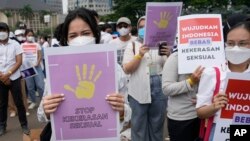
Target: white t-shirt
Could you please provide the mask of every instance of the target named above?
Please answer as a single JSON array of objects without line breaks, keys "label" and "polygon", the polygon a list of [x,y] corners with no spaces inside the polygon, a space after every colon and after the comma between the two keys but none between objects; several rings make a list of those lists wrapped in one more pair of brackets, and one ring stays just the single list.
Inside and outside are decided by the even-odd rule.
[{"label": "white t-shirt", "polygon": [[59,46],[59,42],[56,38],[52,38],[51,43],[51,45],[52,47]]},{"label": "white t-shirt", "polygon": [[[197,99],[196,108],[199,108],[203,106],[211,105],[212,103],[213,94],[215,89],[216,81],[216,73],[214,68],[206,68],[203,72],[199,83],[199,87],[197,95]],[[223,71],[220,67],[220,76],[221,74],[220,81],[220,85],[219,92],[224,91],[225,86],[226,74],[229,72],[231,72],[229,68],[227,67],[226,66],[226,70]],[[220,116],[220,111],[221,110],[217,111],[214,117],[214,123],[216,123],[216,122]],[[245,73],[250,73],[250,67],[244,72]]]},{"label": "white t-shirt", "polygon": [[42,45],[43,48],[46,48],[50,46],[48,42],[46,40]]},{"label": "white t-shirt", "polygon": [[[129,78],[128,89],[128,94],[138,101],[140,104],[144,104],[151,103],[151,97],[150,78],[150,70],[151,66],[154,70],[155,74],[161,74],[163,67],[164,64],[167,58],[166,56],[159,56],[158,54],[158,50],[150,50],[149,52],[145,53],[138,67],[134,72],[130,74]],[[132,43],[128,44],[128,45],[125,50],[124,55],[123,64],[127,64],[133,60],[135,55],[139,53],[139,50],[142,45],[139,41],[135,41],[135,54],[133,51],[133,47]]]},{"label": "white t-shirt", "polygon": [[127,41],[123,41],[119,39],[121,38],[117,38],[115,39],[110,41],[109,43],[116,44],[118,48],[117,53],[117,60],[118,64],[122,65],[123,60],[124,52],[128,44],[136,40],[138,38],[134,36],[130,36],[132,37]]},{"label": "white t-shirt", "polygon": [[102,43],[109,43],[112,39],[113,41],[113,38],[111,34],[101,31],[101,39],[100,43],[104,44]]},{"label": "white t-shirt", "polygon": [[[2,73],[6,74],[13,66],[16,62],[16,56],[23,53],[23,52],[22,48],[21,48],[19,43],[13,40],[9,39],[7,43],[8,44],[2,45],[4,44],[0,44],[0,69]],[[21,76],[19,68],[17,71],[13,73],[10,77],[11,80],[15,80]]]}]

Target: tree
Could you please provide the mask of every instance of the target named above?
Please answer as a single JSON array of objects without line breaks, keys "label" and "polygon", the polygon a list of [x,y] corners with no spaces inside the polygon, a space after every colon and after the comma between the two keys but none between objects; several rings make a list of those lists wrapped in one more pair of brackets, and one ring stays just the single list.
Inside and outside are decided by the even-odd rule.
[{"label": "tree", "polygon": [[128,17],[131,21],[133,25],[136,25],[138,18],[146,14],[145,13],[146,2],[162,2],[167,0],[114,0],[115,6],[114,4],[114,8],[113,6],[114,13],[100,18],[102,19],[100,20],[106,21],[106,22],[111,20],[113,21],[117,21],[117,19],[124,16],[124,17]]},{"label": "tree", "polygon": [[30,27],[30,20],[32,20],[32,19],[34,15],[34,14],[33,10],[29,4],[27,5],[26,5],[21,9],[20,10],[20,14],[23,19],[27,22],[28,27]]},{"label": "tree", "polygon": [[101,17],[102,22],[103,21],[117,21],[118,18],[124,16],[130,18],[131,21],[133,25],[136,25],[138,18],[145,14],[146,2],[175,2],[179,1],[183,2],[183,8],[182,15],[194,14],[211,13],[218,14],[222,14],[223,18],[230,14],[237,12],[246,13],[250,13],[250,0],[114,0],[114,5],[113,9],[114,13],[106,16]]},{"label": "tree", "polygon": [[7,16],[5,17],[9,17],[8,18],[12,16],[11,12],[9,11],[7,11],[3,13]]}]

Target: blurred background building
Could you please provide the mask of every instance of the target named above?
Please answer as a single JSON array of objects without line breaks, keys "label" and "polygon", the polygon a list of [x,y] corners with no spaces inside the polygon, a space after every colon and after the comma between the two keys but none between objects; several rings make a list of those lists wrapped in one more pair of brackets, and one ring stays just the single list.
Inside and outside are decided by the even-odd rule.
[{"label": "blurred background building", "polygon": [[[20,24],[25,24],[27,28],[30,28],[34,30],[34,32],[39,33],[46,31],[48,35],[52,33],[54,28],[60,23],[64,22],[64,15],[62,15],[62,0],[0,0],[0,21],[2,22],[6,22],[9,26],[12,31],[13,31],[18,28]],[[48,14],[50,18],[48,22],[44,22],[44,16]]]},{"label": "blurred background building", "polygon": [[104,15],[111,14],[112,12],[113,1],[111,0],[68,0],[68,8],[69,10],[73,10],[79,7],[83,7],[97,11],[99,15]]}]

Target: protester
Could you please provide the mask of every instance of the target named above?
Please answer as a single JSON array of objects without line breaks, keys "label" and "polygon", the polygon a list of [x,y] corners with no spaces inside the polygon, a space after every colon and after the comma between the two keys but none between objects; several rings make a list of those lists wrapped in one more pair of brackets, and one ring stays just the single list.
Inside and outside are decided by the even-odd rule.
[{"label": "protester", "polygon": [[228,65],[224,68],[220,68],[220,86],[219,88],[220,92],[213,97],[213,93],[215,89],[216,79],[216,73],[214,68],[206,68],[203,73],[200,80],[199,88],[197,96],[197,102],[196,106],[197,110],[197,113],[200,118],[208,118],[214,115],[214,120],[209,139],[209,141],[213,141],[215,127],[218,119],[220,116],[220,112],[221,108],[225,107],[228,102],[228,98],[224,91],[225,83],[227,72],[250,73],[250,66],[249,68],[250,60],[250,22],[243,22],[231,27],[227,34],[226,48],[225,49],[226,58],[228,61]]},{"label": "protester", "polygon": [[[60,44],[63,46],[75,46],[91,44],[96,44],[100,43],[100,31],[96,28],[97,24],[95,19],[91,11],[84,8],[80,8],[70,12],[67,16],[63,25],[62,32],[60,40]],[[107,95],[106,99],[113,109],[120,112],[120,116],[124,116],[125,121],[130,119],[131,111],[128,105],[124,104],[125,100],[124,94],[126,91],[126,82],[127,82],[124,76],[123,71],[119,65],[117,69],[119,84],[119,90],[121,93],[111,93]],[[45,93],[42,101],[39,107],[37,112],[39,121],[48,121],[50,117],[48,116],[51,114],[55,112],[57,108],[64,100],[64,96],[60,94],[56,94],[50,95],[45,91]],[[54,135],[52,132],[52,136]]]},{"label": "protester", "polygon": [[43,48],[47,48],[50,47],[48,40],[48,37],[46,36],[41,36],[40,39],[39,44],[40,42],[40,46]]},{"label": "protester", "polygon": [[124,54],[123,65],[124,72],[129,75],[128,92],[129,96],[128,97],[129,103],[132,110],[131,125],[131,135],[133,141],[163,141],[163,128],[165,116],[166,101],[166,97],[163,95],[161,85],[161,72],[166,59],[170,52],[170,49],[165,49],[162,53],[165,55],[161,56],[158,55],[158,50],[150,50],[147,46],[142,44],[144,35],[145,17],[141,17],[138,21],[138,27],[140,35],[136,41],[129,43],[125,50]]},{"label": "protester", "polygon": [[113,32],[112,27],[110,24],[107,23],[103,25],[103,27],[102,31],[103,31],[110,34],[110,36]]},{"label": "protester", "polygon": [[110,41],[110,43],[114,43],[118,47],[117,54],[118,63],[121,65],[122,65],[122,62],[125,49],[128,44],[136,40],[136,37],[130,35],[131,29],[132,29],[131,24],[131,20],[126,17],[122,17],[120,18],[119,18],[116,24],[117,26],[116,25],[117,31],[118,31],[120,36],[119,37],[115,39]]},{"label": "protester", "polygon": [[24,35],[23,30],[19,29],[17,29],[17,31],[16,29],[14,33],[16,38],[19,43],[20,44],[24,43],[26,40],[25,36]]},{"label": "protester", "polygon": [[168,130],[171,141],[194,141],[198,137],[199,133],[199,129],[200,121],[197,116],[195,107],[196,95],[198,88],[199,77],[204,69],[203,67],[199,67],[191,74],[178,74],[178,52],[173,52],[169,57],[164,66],[162,73],[162,86],[163,92],[168,98],[167,114],[168,120]]},{"label": "protester", "polygon": [[51,46],[54,47],[59,47],[60,46],[59,42],[60,40],[61,32],[63,25],[63,23],[62,23],[60,24],[56,27],[56,28],[54,32],[54,36],[51,41]]},{"label": "protester", "polygon": [[[24,30],[17,29],[14,34],[11,32],[9,32],[13,34],[12,36],[9,36],[9,39],[17,41],[19,44],[23,43],[25,41],[25,37],[22,36],[24,36],[23,31]],[[21,79],[21,83],[22,97],[26,112],[26,115],[28,116],[31,114],[28,111],[27,94],[26,96],[25,80],[23,79]],[[11,117],[15,117],[17,112],[17,109],[15,105],[14,101],[10,92],[9,93],[8,110],[10,114],[8,115]]]},{"label": "protester", "polygon": [[33,30],[29,29],[26,29],[25,35],[27,39],[27,41],[21,45],[22,49],[24,46],[31,45],[36,46],[37,50],[36,56],[37,54],[37,58],[36,62],[29,62],[23,55],[23,64],[27,64],[26,63],[33,65],[30,67],[35,67],[36,71],[37,71],[37,75],[30,77],[25,79],[26,82],[28,95],[30,99],[33,102],[29,105],[28,109],[33,109],[37,105],[36,92],[36,88],[38,92],[40,98],[42,98],[42,96],[44,92],[44,75],[40,64],[42,57],[41,52],[41,48],[39,44],[37,43],[35,43],[35,39]]},{"label": "protester", "polygon": [[24,105],[22,99],[21,84],[20,79],[21,81],[21,75],[19,69],[22,63],[22,52],[23,52],[20,46],[16,41],[12,40],[9,39],[9,28],[7,24],[2,22],[0,22],[0,61],[1,59],[0,68],[1,72],[0,73],[0,136],[4,134],[5,134],[7,125],[7,118],[8,96],[8,92],[10,91],[12,95],[15,104],[17,108],[19,120],[20,123],[24,134],[29,134],[30,132],[28,125],[27,118],[26,118]]},{"label": "protester", "polygon": [[101,30],[101,39],[100,43],[109,43],[112,39],[113,41],[113,38],[111,34],[112,34],[112,29],[111,25],[110,25],[106,23],[107,24],[102,25]]}]

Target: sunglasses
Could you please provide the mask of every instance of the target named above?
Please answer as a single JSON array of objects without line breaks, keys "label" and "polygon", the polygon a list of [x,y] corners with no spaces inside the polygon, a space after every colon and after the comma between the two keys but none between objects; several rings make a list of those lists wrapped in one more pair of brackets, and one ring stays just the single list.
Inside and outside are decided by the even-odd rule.
[{"label": "sunglasses", "polygon": [[122,24],[118,25],[118,28],[123,28],[121,27],[127,28],[129,26],[126,24]]}]

